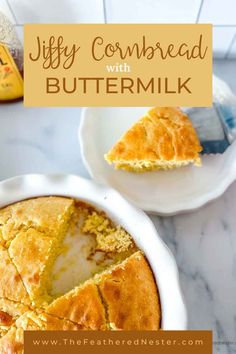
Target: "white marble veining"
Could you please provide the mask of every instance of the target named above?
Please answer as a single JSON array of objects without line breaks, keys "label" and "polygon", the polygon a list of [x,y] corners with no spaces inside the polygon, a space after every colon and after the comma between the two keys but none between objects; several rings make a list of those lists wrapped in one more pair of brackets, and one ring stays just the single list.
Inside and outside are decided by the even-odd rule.
[{"label": "white marble veining", "polygon": [[188,329],[212,329],[214,332],[214,341],[234,342],[234,344],[215,345],[215,349],[214,353],[236,353],[236,240],[235,236],[236,232],[236,221],[235,217],[236,203],[236,183],[234,183],[224,195],[216,201],[190,214],[166,218],[151,217],[163,239],[169,246],[176,258],[179,269],[181,283],[187,306],[189,319]]},{"label": "white marble veining", "polygon": [[[214,341],[229,342],[235,343],[215,344],[213,353],[228,354],[236,353],[236,213],[236,181],[221,198],[193,213],[170,217],[161,217],[151,216],[161,236],[175,255],[180,272],[180,279],[188,310],[190,329],[212,329],[214,333]],[[79,174],[84,177],[89,177],[82,163],[77,136],[77,131],[80,118],[81,108],[24,108],[21,102],[16,104],[0,106],[0,180],[25,173],[53,173],[58,172]],[[214,67],[215,73],[227,81],[236,94],[236,61],[216,61]]]}]

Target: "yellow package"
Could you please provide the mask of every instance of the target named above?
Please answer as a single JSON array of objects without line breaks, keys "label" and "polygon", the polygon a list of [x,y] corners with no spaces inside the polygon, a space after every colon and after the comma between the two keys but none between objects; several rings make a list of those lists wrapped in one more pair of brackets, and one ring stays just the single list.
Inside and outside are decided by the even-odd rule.
[{"label": "yellow package", "polygon": [[23,79],[7,47],[0,43],[0,101],[8,101],[17,99],[23,97]]}]

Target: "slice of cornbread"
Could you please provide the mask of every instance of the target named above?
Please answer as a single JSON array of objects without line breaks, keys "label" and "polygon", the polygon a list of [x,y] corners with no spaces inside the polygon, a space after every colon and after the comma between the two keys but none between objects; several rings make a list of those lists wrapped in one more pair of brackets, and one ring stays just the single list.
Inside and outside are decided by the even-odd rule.
[{"label": "slice of cornbread", "polygon": [[0,298],[4,298],[15,301],[24,303],[29,305],[30,300],[21,278],[21,277],[15,266],[12,262],[9,255],[8,251],[4,247],[0,246]]},{"label": "slice of cornbread", "polygon": [[21,276],[28,293],[33,304],[40,305],[50,300],[47,292],[50,284],[50,273],[54,262],[59,252],[60,242],[55,238],[46,236],[45,234],[34,229],[27,229],[29,230],[19,232],[10,245],[9,250],[9,254]]},{"label": "slice of cornbread", "polygon": [[172,169],[192,163],[198,166],[202,163],[199,154],[202,149],[199,140],[191,122],[187,115],[182,112],[178,107],[156,107],[151,109],[123,135],[120,139],[105,156],[106,161],[111,164],[113,163],[116,169],[121,169],[136,172],[141,172],[164,169]]},{"label": "slice of cornbread", "polygon": [[160,307],[159,297],[156,284],[150,268],[145,258],[139,250],[120,264],[105,272],[101,275],[97,277],[97,283],[102,297],[107,309],[110,328],[112,329],[133,330],[158,330],[160,327],[161,312]]},{"label": "slice of cornbread", "polygon": [[24,284],[30,297],[32,303],[40,305],[50,300],[48,293],[50,282],[50,275],[53,264],[60,251],[61,244],[68,228],[71,217],[74,211],[74,200],[60,197],[43,197],[21,202],[6,208],[5,212],[10,213],[10,218],[6,224],[8,228],[4,229],[5,240],[8,240],[9,250],[10,256],[21,276]]},{"label": "slice of cornbread", "polygon": [[52,197],[41,197],[18,202],[0,210],[0,233],[8,246],[10,241],[17,235],[19,231],[25,231],[30,228],[34,228],[38,231],[46,233],[49,236],[59,238],[61,234],[64,234],[69,219],[74,210],[74,200],[67,198],[50,196]]},{"label": "slice of cornbread", "polygon": [[105,310],[103,305],[96,285],[92,282],[88,281],[81,286],[74,289],[65,295],[53,301],[49,306],[45,308],[45,312],[77,323],[82,326],[92,330],[106,330],[106,323]]}]

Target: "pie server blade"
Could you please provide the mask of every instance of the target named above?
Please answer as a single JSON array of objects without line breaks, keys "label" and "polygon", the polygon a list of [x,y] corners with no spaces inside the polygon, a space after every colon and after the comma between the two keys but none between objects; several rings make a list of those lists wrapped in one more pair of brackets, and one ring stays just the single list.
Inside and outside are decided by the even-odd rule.
[{"label": "pie server blade", "polygon": [[195,128],[202,146],[203,148],[202,154],[220,154],[224,153],[227,148],[236,140],[236,98],[234,102],[228,105],[217,102],[215,102],[212,107],[201,107],[185,108],[184,110],[188,115],[192,122],[194,127]]}]

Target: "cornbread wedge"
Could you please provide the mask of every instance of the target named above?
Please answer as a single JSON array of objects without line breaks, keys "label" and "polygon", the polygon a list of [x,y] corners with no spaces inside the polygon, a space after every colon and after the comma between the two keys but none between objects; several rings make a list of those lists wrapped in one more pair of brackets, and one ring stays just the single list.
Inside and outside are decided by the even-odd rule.
[{"label": "cornbread wedge", "polygon": [[82,326],[92,330],[106,330],[106,323],[105,310],[103,305],[97,288],[94,283],[89,281],[85,283],[80,287],[74,289],[65,295],[59,298],[54,301],[47,307],[46,306],[45,312],[77,323]]},{"label": "cornbread wedge", "polygon": [[171,169],[187,165],[191,163],[198,166],[202,163],[199,154],[202,149],[199,140],[190,120],[179,108],[171,107],[157,107],[149,110],[144,117],[143,117],[129,129],[104,157],[109,164],[114,164],[115,168],[135,172],[141,172],[164,169]]},{"label": "cornbread wedge", "polygon": [[10,245],[9,249],[9,253],[21,276],[28,293],[33,304],[42,304],[50,300],[47,293],[49,287],[50,275],[53,264],[59,252],[58,250],[60,245],[56,239],[47,236],[43,233],[33,229],[29,229],[26,231],[19,232]]},{"label": "cornbread wedge", "polygon": [[59,253],[61,245],[69,224],[72,215],[74,211],[74,202],[72,199],[59,197],[43,197],[19,202],[0,211],[0,224],[4,219],[6,223],[2,225],[2,234],[9,248],[9,254],[17,269],[20,273],[25,287],[33,304],[41,304],[49,300],[48,294],[50,279],[50,273],[54,262]]},{"label": "cornbread wedge", "polygon": [[108,312],[109,325],[111,329],[134,330],[158,330],[160,327],[160,321],[161,317],[159,297],[155,281],[149,266],[145,258],[139,250],[120,264],[115,267],[110,271],[109,270],[103,273],[98,279],[97,283]]},{"label": "cornbread wedge", "polygon": [[18,302],[22,302],[29,305],[30,300],[23,283],[21,277],[16,268],[11,261],[7,250],[0,245],[0,298],[4,298]]},{"label": "cornbread wedge", "polygon": [[8,247],[10,242],[17,235],[19,231],[25,231],[30,228],[34,228],[38,231],[46,233],[49,236],[58,238],[63,237],[67,227],[68,221],[74,210],[74,203],[73,199],[58,197],[41,197],[27,200],[16,203],[0,210],[0,232]]}]

